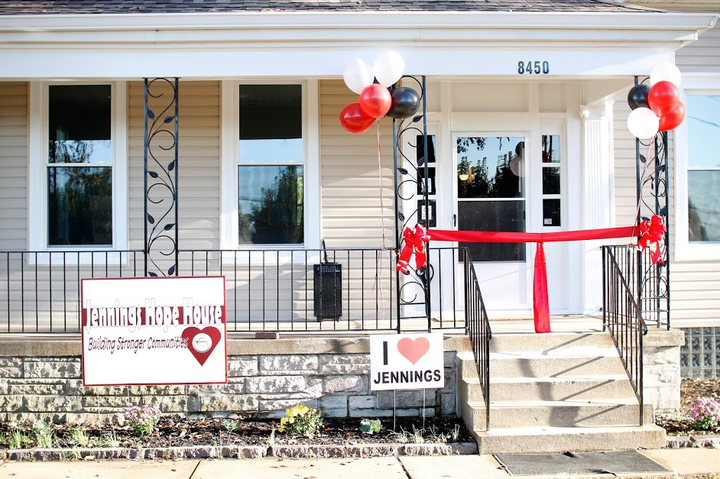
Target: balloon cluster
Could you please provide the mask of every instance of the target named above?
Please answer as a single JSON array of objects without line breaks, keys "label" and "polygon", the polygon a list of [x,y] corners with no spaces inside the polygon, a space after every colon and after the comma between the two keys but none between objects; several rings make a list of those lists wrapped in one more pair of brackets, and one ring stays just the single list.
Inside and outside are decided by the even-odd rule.
[{"label": "balloon cluster", "polygon": [[361,133],[369,129],[375,120],[384,116],[395,118],[406,118],[412,116],[418,110],[420,103],[420,97],[416,91],[409,87],[394,88],[395,83],[404,75],[405,64],[401,55],[393,51],[387,51],[378,56],[371,67],[363,59],[356,58],[345,66],[343,77],[349,89],[360,95],[359,102],[351,103],[345,106],[340,113],[340,122],[344,129],[351,133]]},{"label": "balloon cluster", "polygon": [[685,106],[680,100],[679,87],[681,80],[681,74],[677,67],[670,63],[663,63],[654,68],[650,77],[650,86],[643,84],[636,85],[630,91],[627,98],[629,106],[633,110],[628,117],[628,129],[636,137],[644,140],[654,137],[658,131],[669,131],[680,125],[686,116]]}]

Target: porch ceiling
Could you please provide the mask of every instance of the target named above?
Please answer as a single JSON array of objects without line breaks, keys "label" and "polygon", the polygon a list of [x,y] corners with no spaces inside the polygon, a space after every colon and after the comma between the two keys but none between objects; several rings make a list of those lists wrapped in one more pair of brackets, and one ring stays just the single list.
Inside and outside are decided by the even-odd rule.
[{"label": "porch ceiling", "polygon": [[429,11],[385,12],[325,11],[153,14],[0,15],[0,79],[113,78],[135,78],[151,76],[180,76],[186,78],[339,77],[347,60],[358,56],[370,61],[381,51],[394,48],[405,56],[407,73],[433,76],[518,75],[518,61],[549,61],[551,75],[588,77],[646,74],[660,61],[672,61],[675,50],[696,39],[699,33],[715,25],[716,15],[626,11],[525,12]]}]

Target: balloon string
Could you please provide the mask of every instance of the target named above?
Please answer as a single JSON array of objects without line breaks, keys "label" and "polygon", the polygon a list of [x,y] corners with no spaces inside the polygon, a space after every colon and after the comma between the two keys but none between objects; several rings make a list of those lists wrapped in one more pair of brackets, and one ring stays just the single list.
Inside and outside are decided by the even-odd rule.
[{"label": "balloon string", "polygon": [[[377,146],[378,154],[378,167],[379,191],[381,214],[382,242],[382,246],[383,250],[387,250],[386,241],[384,216],[385,216],[383,193],[382,165],[381,138],[380,120],[376,119],[376,126]],[[378,278],[376,278],[377,284],[377,289],[379,293],[381,304],[384,304],[384,298],[383,289]],[[385,317],[384,312],[384,308],[378,308],[380,315],[380,321],[384,322]]]},{"label": "balloon string", "polygon": [[[643,170],[641,176],[640,192],[637,204],[637,207],[635,215],[635,219],[636,223],[635,228],[639,228],[639,223],[641,219],[640,216],[643,201],[642,199],[643,195],[644,181],[645,176],[650,167],[657,159],[654,152],[654,149],[657,136],[656,136],[651,139],[648,146],[646,157],[646,162],[643,167]],[[632,235],[637,239],[639,234]]]}]

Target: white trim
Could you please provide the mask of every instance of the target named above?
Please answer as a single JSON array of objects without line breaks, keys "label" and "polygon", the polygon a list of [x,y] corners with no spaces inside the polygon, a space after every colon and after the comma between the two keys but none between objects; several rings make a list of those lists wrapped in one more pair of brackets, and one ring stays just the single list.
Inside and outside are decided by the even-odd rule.
[{"label": "white trim", "polygon": [[[32,251],[51,251],[55,250],[74,251],[92,251],[123,250],[127,249],[128,236],[127,123],[127,87],[125,82],[30,82],[29,114],[28,171],[28,249]],[[111,124],[112,166],[113,210],[113,244],[92,246],[70,245],[48,246],[47,207],[47,156],[48,134],[48,90],[50,85],[71,85],[94,84],[111,84]]]},{"label": "white trim", "polygon": [[[226,250],[254,250],[315,249],[320,248],[320,225],[321,221],[320,190],[319,99],[319,84],[317,80],[289,80],[268,79],[244,82],[227,80],[221,81],[221,175],[220,248]],[[239,244],[237,186],[237,170],[239,154],[239,145],[237,140],[239,132],[239,87],[241,83],[266,84],[296,84],[302,86],[303,150],[303,194],[304,210],[303,214],[304,232],[304,243],[283,245],[271,244],[259,245]]]},{"label": "white trim", "polygon": [[132,78],[173,75],[188,78],[311,77],[340,76],[347,60],[356,56],[371,60],[381,51],[392,47],[404,56],[408,73],[430,75],[500,75],[517,76],[517,60],[534,59],[550,61],[552,75],[588,76],[646,74],[659,62],[670,61],[675,50],[697,39],[698,34],[712,27],[718,16],[709,13],[487,12],[260,12],[189,14],[17,15],[0,17],[0,78]]},{"label": "white trim", "polygon": [[[689,226],[688,209],[688,168],[689,144],[688,121],[685,121],[675,129],[675,158],[674,205],[676,213],[674,217],[674,224],[670,226],[674,231],[674,259],[680,261],[697,261],[720,260],[720,243],[689,242],[688,233]],[[686,105],[688,95],[720,95],[720,75],[700,75],[686,74],[683,79],[681,97]]]}]

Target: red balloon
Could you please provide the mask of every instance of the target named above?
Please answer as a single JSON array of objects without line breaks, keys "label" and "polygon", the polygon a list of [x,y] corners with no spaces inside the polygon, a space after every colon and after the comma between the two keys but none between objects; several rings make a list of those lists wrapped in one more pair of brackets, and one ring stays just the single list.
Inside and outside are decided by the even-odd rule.
[{"label": "red balloon", "polygon": [[679,102],[675,109],[668,113],[660,117],[659,127],[659,131],[665,131],[672,130],[681,124],[684,119],[686,115],[686,110],[684,104],[681,102]]},{"label": "red balloon", "polygon": [[379,118],[384,116],[390,110],[392,99],[391,95],[388,89],[379,84],[373,84],[364,88],[360,95],[360,105],[364,113],[374,118]]},{"label": "red balloon", "polygon": [[679,90],[674,84],[668,81],[659,81],[650,88],[647,99],[648,105],[658,117],[660,117],[674,110],[680,101]]},{"label": "red balloon", "polygon": [[375,118],[369,116],[362,111],[360,103],[350,103],[343,108],[340,114],[340,123],[344,129],[351,133],[361,133],[369,129],[375,120]]}]

